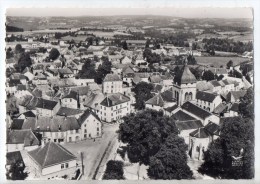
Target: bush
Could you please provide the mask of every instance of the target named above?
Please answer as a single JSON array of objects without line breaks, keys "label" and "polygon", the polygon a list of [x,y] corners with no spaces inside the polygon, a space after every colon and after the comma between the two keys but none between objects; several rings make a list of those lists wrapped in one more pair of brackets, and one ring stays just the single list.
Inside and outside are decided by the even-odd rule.
[{"label": "bush", "polygon": [[125,179],[124,176],[123,163],[122,161],[118,161],[110,160],[107,162],[106,169],[106,170],[103,176],[103,180],[121,180]]}]

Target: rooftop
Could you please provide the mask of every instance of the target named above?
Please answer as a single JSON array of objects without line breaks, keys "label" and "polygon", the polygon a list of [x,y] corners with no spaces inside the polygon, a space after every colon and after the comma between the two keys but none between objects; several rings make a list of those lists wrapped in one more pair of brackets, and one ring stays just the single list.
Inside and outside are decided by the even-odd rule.
[{"label": "rooftop", "polygon": [[29,156],[42,168],[44,168],[48,167],[62,163],[67,162],[71,160],[75,160],[77,158],[73,154],[59,144],[57,144],[53,142],[49,142],[44,145],[44,146],[28,152]]},{"label": "rooftop", "polygon": [[189,112],[202,119],[204,119],[211,115],[211,113],[201,108],[190,102],[186,102],[181,106],[182,108],[183,109]]}]

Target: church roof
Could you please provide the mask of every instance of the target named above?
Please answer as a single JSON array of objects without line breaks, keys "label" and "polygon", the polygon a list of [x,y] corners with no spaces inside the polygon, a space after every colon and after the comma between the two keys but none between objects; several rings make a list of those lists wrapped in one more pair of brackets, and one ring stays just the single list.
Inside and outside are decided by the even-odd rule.
[{"label": "church roof", "polygon": [[175,84],[177,82],[180,86],[180,84],[195,83],[197,81],[196,78],[192,73],[187,65],[185,65],[182,72],[181,72],[175,76],[174,80]]}]

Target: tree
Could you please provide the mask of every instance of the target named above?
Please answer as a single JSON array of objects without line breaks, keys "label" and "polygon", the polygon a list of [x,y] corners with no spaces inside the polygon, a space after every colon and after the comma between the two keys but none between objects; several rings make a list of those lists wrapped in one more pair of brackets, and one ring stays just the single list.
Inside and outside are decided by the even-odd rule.
[{"label": "tree", "polygon": [[52,48],[49,54],[49,59],[51,59],[53,61],[57,59],[60,55],[60,51],[59,53],[58,49],[54,48]]},{"label": "tree", "polygon": [[201,71],[198,67],[196,68],[190,68],[190,70],[196,78],[198,80],[200,80],[202,76],[201,73],[202,73],[202,69]]},{"label": "tree", "polygon": [[122,43],[122,47],[124,50],[128,50],[128,46],[126,41],[123,41]]},{"label": "tree", "polygon": [[111,73],[112,64],[107,57],[103,57],[100,59],[104,62],[98,67],[97,72],[97,73],[95,81],[99,84],[101,84],[105,76],[109,73]]},{"label": "tree", "polygon": [[215,76],[213,72],[209,70],[206,71],[205,70],[202,76],[202,79],[208,81],[214,80],[215,78]]},{"label": "tree", "polygon": [[218,76],[217,79],[219,81],[223,79],[224,78],[224,74],[223,76],[222,74]]},{"label": "tree", "polygon": [[[199,169],[199,173],[200,172],[216,178],[227,179],[252,179],[254,176],[254,125],[252,120],[246,118],[236,117],[225,119],[222,125],[220,131],[221,132],[220,137],[210,144],[207,150],[204,155],[204,162]],[[242,156],[241,160],[243,164],[242,166],[232,166],[232,156],[237,157]]]},{"label": "tree", "polygon": [[109,160],[106,165],[106,169],[105,172],[103,176],[103,180],[121,180],[125,179],[124,176],[123,163],[122,161],[110,160]]},{"label": "tree", "polygon": [[22,44],[17,44],[15,47],[15,51],[14,49],[15,54],[18,54],[24,52],[24,50],[21,45]]},{"label": "tree", "polygon": [[233,61],[231,60],[230,59],[226,65],[227,69],[230,69],[230,67],[233,67]]},{"label": "tree", "polygon": [[248,88],[246,94],[242,97],[240,99],[241,103],[239,103],[239,115],[240,113],[243,118],[249,118],[253,120],[254,118],[254,94],[252,86],[251,88]]},{"label": "tree", "polygon": [[7,172],[6,175],[7,179],[12,180],[24,180],[28,175],[28,173],[24,172],[25,166],[23,162],[21,161],[17,161],[19,162],[12,163],[10,168]]},{"label": "tree", "polygon": [[86,79],[95,79],[96,77],[95,64],[89,59],[87,59],[82,67],[82,69],[79,73],[78,76],[79,74],[79,78]]},{"label": "tree", "polygon": [[130,162],[148,165],[151,157],[155,155],[160,149],[162,145],[170,134],[178,134],[178,131],[173,120],[169,117],[163,115],[163,112],[153,110],[145,110],[141,112],[137,112],[136,114],[131,113],[131,114],[123,118],[123,123],[120,124],[118,134],[119,132],[119,140],[127,144],[127,151]]},{"label": "tree", "polygon": [[135,106],[136,109],[140,110],[145,108],[145,101],[146,101],[153,97],[152,93],[151,92],[153,89],[153,85],[149,83],[143,82],[138,83],[133,89],[133,92],[135,92],[136,103]]},{"label": "tree", "polygon": [[197,62],[194,56],[193,55],[189,55],[187,58],[188,63],[186,64],[191,65],[196,65],[197,63]]},{"label": "tree", "polygon": [[188,147],[184,141],[184,139],[174,134],[171,134],[167,139],[165,143],[157,153],[152,157],[151,158],[149,165],[148,172],[148,176],[152,179],[161,179],[165,180],[180,179],[192,179],[193,172],[192,174],[192,172],[187,164],[187,156],[186,152],[188,149]]},{"label": "tree", "polygon": [[30,67],[32,64],[31,57],[30,59],[30,54],[26,52],[27,53],[23,53],[21,54],[19,59],[18,60],[18,64],[17,64],[20,71],[21,73],[26,67]]}]

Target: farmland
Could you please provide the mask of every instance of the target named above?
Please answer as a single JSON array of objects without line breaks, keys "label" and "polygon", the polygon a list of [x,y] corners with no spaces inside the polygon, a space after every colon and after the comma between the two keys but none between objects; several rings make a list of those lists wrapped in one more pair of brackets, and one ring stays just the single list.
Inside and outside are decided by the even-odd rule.
[{"label": "farmland", "polygon": [[198,64],[205,65],[214,65],[214,67],[220,67],[221,65],[225,66],[228,61],[231,60],[233,61],[234,65],[240,64],[241,62],[249,60],[250,59],[239,57],[212,57],[208,56],[206,57],[195,57],[195,60],[196,58]]}]

